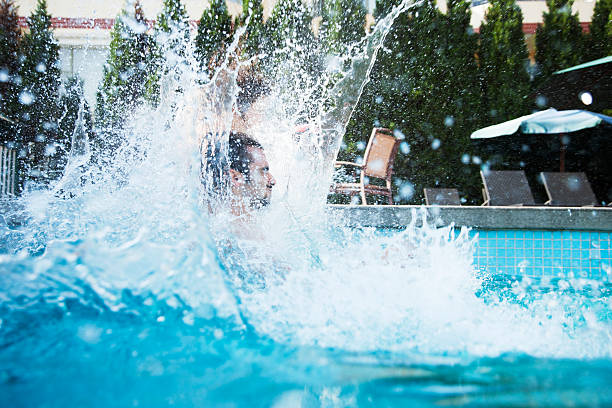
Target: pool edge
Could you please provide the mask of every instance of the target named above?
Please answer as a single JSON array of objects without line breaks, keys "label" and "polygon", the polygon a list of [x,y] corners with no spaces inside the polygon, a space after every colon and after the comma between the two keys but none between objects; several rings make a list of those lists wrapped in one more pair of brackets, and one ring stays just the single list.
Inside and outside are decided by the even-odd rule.
[{"label": "pool edge", "polygon": [[612,232],[612,208],[606,207],[498,207],[460,206],[433,206],[399,205],[372,206],[328,205],[327,211],[329,216],[342,225],[387,228],[399,228],[411,224],[413,215],[417,215],[416,224],[420,225],[423,221],[419,211],[424,208],[427,212],[427,221],[439,226],[444,226],[452,224],[459,227],[464,226],[482,229],[511,229],[599,231]]}]

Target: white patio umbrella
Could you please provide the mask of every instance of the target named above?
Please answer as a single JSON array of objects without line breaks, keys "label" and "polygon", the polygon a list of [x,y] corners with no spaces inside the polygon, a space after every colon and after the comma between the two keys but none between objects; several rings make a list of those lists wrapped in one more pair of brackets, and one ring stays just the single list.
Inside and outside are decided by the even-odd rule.
[{"label": "white patio umbrella", "polygon": [[562,135],[602,125],[612,126],[612,117],[592,112],[581,110],[570,110],[558,111],[553,108],[543,111],[538,112],[484,128],[477,130],[471,134],[471,139],[488,139],[518,134],[531,135],[559,135],[561,140],[560,172],[563,172],[565,167],[565,151],[567,146],[563,142]]}]

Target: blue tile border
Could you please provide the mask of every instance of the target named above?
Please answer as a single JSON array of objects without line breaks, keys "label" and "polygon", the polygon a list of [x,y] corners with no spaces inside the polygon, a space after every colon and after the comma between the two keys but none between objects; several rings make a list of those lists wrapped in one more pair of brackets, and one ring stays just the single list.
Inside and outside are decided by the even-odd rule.
[{"label": "blue tile border", "polygon": [[470,236],[475,237],[474,263],[477,268],[488,272],[537,277],[545,276],[570,278],[575,277],[603,280],[612,280],[612,233],[604,232],[570,231],[514,230],[497,230],[473,229]]}]

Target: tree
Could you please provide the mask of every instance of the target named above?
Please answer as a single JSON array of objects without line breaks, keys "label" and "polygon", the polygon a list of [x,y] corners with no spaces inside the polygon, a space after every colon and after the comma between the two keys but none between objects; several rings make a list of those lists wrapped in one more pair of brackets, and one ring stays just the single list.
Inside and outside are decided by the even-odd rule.
[{"label": "tree", "polygon": [[[413,25],[414,15],[413,11],[405,11],[396,18],[387,36],[370,75],[370,79],[350,120],[344,139],[344,146],[339,155],[342,160],[353,160],[366,145],[365,137],[370,134],[372,127],[379,126],[394,127],[400,119],[391,119],[394,115],[391,111],[403,108],[406,94],[403,90],[404,85],[410,84],[412,73],[405,63],[410,58],[404,53],[410,50],[414,36],[414,30]],[[393,7],[399,4],[400,0],[377,0],[374,15],[377,20],[385,17]]]},{"label": "tree", "polygon": [[56,148],[56,158],[57,168],[62,169],[66,164],[72,145],[72,139],[77,123],[79,112],[82,108],[82,125],[84,130],[91,140],[92,133],[92,120],[89,106],[84,96],[83,85],[82,79],[75,75],[69,78],[64,85],[64,91],[60,96],[59,102],[60,110],[60,115],[58,119],[58,142]]},{"label": "tree", "polygon": [[151,73],[148,78],[146,86],[146,98],[153,103],[157,103],[159,95],[159,82],[162,76],[169,73],[172,70],[176,71],[185,60],[186,56],[186,48],[190,38],[188,15],[180,0],[164,0],[161,12],[158,16],[156,21],[151,52]]},{"label": "tree", "polygon": [[212,0],[208,8],[204,10],[199,23],[197,33],[195,40],[195,52],[202,68],[207,69],[211,75],[214,70],[221,62],[232,39],[234,33],[232,19],[228,12],[225,0]]},{"label": "tree", "polygon": [[[22,105],[22,113],[18,127],[19,138],[22,143],[28,144],[30,148],[28,160],[30,169],[43,169],[48,166],[48,159],[53,150],[53,146],[56,141],[57,131],[58,96],[60,84],[59,53],[59,47],[51,29],[51,17],[47,11],[46,0],[38,0],[37,6],[28,20],[29,31],[24,35],[22,42],[22,49],[23,55],[20,67],[20,74],[22,81],[19,99]],[[32,172],[33,177],[39,175]]]},{"label": "tree", "polygon": [[582,63],[583,37],[578,15],[571,12],[572,0],[547,0],[548,12],[543,12],[543,25],[539,25],[536,31],[536,53],[535,57],[539,72],[538,81],[544,80],[558,70]]},{"label": "tree", "polygon": [[320,76],[322,65],[322,57],[319,44],[312,30],[312,18],[311,9],[300,0],[280,0],[275,6],[266,24],[266,29],[269,34],[269,45],[268,56],[263,67],[266,77],[275,78],[275,86],[279,93],[285,112],[297,122],[306,122],[315,115],[320,103],[319,97],[312,97],[304,98],[303,93],[294,90],[314,91],[318,92],[314,84]]},{"label": "tree", "polygon": [[122,127],[124,121],[133,111],[136,107],[145,102],[147,83],[143,78],[147,78],[153,62],[153,41],[147,33],[148,26],[138,0],[130,10],[124,9],[116,19],[112,32],[108,59],[103,69],[103,79],[97,93],[96,116],[97,125],[107,131],[116,130]]},{"label": "tree", "polygon": [[2,0],[0,3],[0,114],[6,119],[0,119],[0,143],[10,142],[14,140],[15,125],[18,119],[20,107],[18,100],[19,86],[21,79],[19,75],[19,52],[21,32],[18,22],[17,5],[16,7],[13,0]]},{"label": "tree", "polygon": [[279,0],[272,11],[270,18],[266,21],[266,28],[269,33],[270,52],[274,54],[273,65],[277,66],[287,60],[295,71],[314,73],[319,69],[319,54],[316,40],[312,28],[312,16],[308,7],[300,0]]},{"label": "tree", "polygon": [[598,0],[595,6],[587,40],[586,60],[590,61],[612,55],[612,0]]},{"label": "tree", "polygon": [[[471,200],[480,198],[478,174],[474,166],[465,163],[465,157],[472,154],[470,134],[479,127],[481,120],[481,99],[478,67],[475,56],[477,51],[477,38],[470,25],[471,14],[469,2],[465,0],[448,0],[446,15],[439,13],[432,13],[434,31],[437,35],[437,45],[433,44],[432,54],[422,61],[421,79],[427,85],[422,88],[426,97],[422,102],[426,116],[423,121],[413,124],[417,134],[426,136],[429,145],[424,147],[431,158],[422,168],[417,179],[423,183],[416,185],[419,198],[423,187],[434,185],[445,187],[456,187]],[[428,62],[432,65],[431,69],[427,69]],[[423,154],[422,150],[414,153]]]},{"label": "tree", "polygon": [[242,12],[241,25],[246,25],[246,31],[243,37],[244,39],[241,45],[244,57],[249,58],[259,55],[259,59],[265,58],[264,52],[268,46],[267,38],[267,34],[264,23],[263,12],[263,8],[261,0],[243,0],[243,8]]},{"label": "tree", "polygon": [[322,19],[321,23],[320,34],[326,49],[328,53],[335,54],[344,54],[348,45],[356,42],[365,36],[366,11],[362,1],[358,0],[324,0],[322,6],[321,15]]},{"label": "tree", "polygon": [[[480,91],[476,53],[476,37],[470,27],[470,9],[466,1],[448,1],[448,14],[442,14],[432,0],[427,0],[417,7],[401,14],[394,23],[372,73],[372,79],[366,88],[361,101],[347,130],[345,155],[358,155],[365,145],[372,126],[391,127],[403,140],[394,168],[399,202],[421,203],[423,187],[456,187],[471,201],[476,201],[479,196],[476,168],[465,163],[471,155],[470,133],[478,127],[480,112]],[[393,0],[391,5],[379,2],[376,7],[385,10],[395,4]]]},{"label": "tree", "polygon": [[[167,37],[161,37],[161,40],[165,40],[164,47],[169,49],[173,49],[178,54],[184,53],[185,42],[189,40],[189,19],[185,8],[180,0],[164,0],[162,10],[158,16],[155,27],[158,35],[160,33],[166,33]],[[175,31],[178,35],[172,36]]]},{"label": "tree", "polygon": [[514,0],[494,0],[486,13],[484,21],[480,29],[480,48],[478,53],[482,78],[484,105],[487,122],[501,122],[527,114],[530,106],[527,98],[531,87],[529,75],[527,71],[528,53],[522,29],[523,21],[521,9]]}]

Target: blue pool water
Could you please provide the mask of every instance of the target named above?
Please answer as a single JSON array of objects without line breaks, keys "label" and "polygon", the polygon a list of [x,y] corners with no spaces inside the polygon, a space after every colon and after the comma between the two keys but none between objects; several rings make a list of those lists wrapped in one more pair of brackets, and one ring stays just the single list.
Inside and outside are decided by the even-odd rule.
[{"label": "blue pool water", "polygon": [[[5,230],[5,248],[0,263],[0,406],[23,407],[107,406],[368,407],[395,406],[606,406],[612,404],[611,286],[606,280],[588,276],[573,280],[571,273],[536,276],[517,269],[491,271],[477,260],[484,255],[493,268],[515,268],[513,261],[492,261],[489,248],[515,248],[500,259],[527,257],[517,250],[538,246],[533,259],[545,259],[555,247],[555,237],[571,247],[573,239],[600,243],[599,261],[606,262],[605,234],[571,233],[564,242],[564,233],[532,231],[472,231],[458,234],[448,229],[415,228],[397,232],[334,228],[321,230],[317,239],[309,243],[297,234],[288,247],[314,245],[302,260],[286,261],[294,268],[304,261],[314,278],[310,280],[295,269],[279,282],[267,281],[267,287],[241,292],[221,277],[231,274],[208,240],[182,248],[153,242],[141,236],[129,242],[106,242],[99,237],[74,240],[48,241]],[[410,268],[404,268],[400,263],[368,260],[377,247],[388,251]],[[353,260],[336,260],[343,246],[353,255]],[[45,246],[30,254],[17,250],[36,244]],[[129,272],[139,278],[133,281],[117,271]],[[396,243],[410,250],[396,252]]]}]

